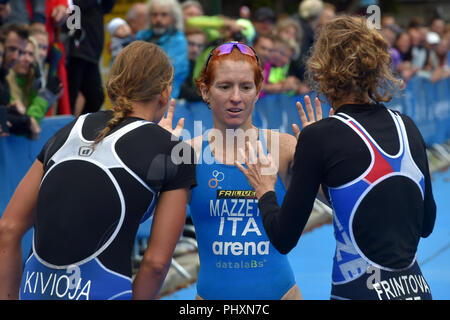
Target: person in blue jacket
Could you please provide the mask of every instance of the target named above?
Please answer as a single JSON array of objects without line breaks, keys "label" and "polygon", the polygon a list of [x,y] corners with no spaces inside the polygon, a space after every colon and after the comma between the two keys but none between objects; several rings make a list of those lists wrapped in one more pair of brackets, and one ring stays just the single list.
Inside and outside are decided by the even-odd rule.
[{"label": "person in blue jacket", "polygon": [[150,29],[139,31],[136,35],[136,39],[154,43],[160,46],[168,56],[174,68],[174,75],[172,97],[178,98],[181,86],[189,73],[189,62],[187,52],[187,41],[183,31],[183,24],[182,11],[180,5],[177,0],[151,0],[148,7],[149,21]]}]

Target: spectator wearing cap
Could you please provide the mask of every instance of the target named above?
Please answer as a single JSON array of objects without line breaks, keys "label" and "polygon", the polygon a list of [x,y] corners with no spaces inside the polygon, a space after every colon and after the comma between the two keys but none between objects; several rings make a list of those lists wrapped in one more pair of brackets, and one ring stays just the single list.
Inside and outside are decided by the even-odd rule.
[{"label": "spectator wearing cap", "polygon": [[448,58],[448,53],[450,49],[450,44],[449,37],[447,36],[440,37],[438,33],[432,31],[427,34],[427,42],[429,46],[429,53],[427,63],[425,67],[425,72],[420,74],[429,77],[431,82],[436,82],[446,78],[450,77],[450,68]]},{"label": "spectator wearing cap", "polygon": [[172,95],[173,98],[178,98],[181,87],[189,73],[188,48],[186,38],[183,31],[184,29],[183,18],[181,6],[177,0],[149,0],[148,5],[149,29],[138,32],[136,36],[136,40],[141,40],[157,44],[164,50],[174,68],[174,73]]},{"label": "spectator wearing cap", "polygon": [[124,19],[120,18],[114,18],[107,24],[107,29],[111,36],[112,37],[110,47],[111,55],[112,57],[112,62],[115,58],[124,47],[133,41],[134,41],[135,37],[133,37],[132,32],[130,27]]},{"label": "spectator wearing cap", "polygon": [[445,31],[445,22],[441,17],[437,16],[432,18],[430,25],[430,31],[432,31],[436,33],[440,36],[443,36]]},{"label": "spectator wearing cap", "polygon": [[255,29],[257,35],[261,34],[262,35],[266,35],[271,34],[274,29],[276,21],[276,17],[274,11],[271,9],[267,7],[262,7],[258,9],[253,13],[252,20],[251,20]]},{"label": "spectator wearing cap", "polygon": [[315,31],[320,21],[324,9],[324,5],[323,1],[319,0],[303,0],[299,5],[298,13],[300,18],[300,22],[302,27],[307,35],[304,44],[307,44],[308,51],[314,42],[315,35]]}]

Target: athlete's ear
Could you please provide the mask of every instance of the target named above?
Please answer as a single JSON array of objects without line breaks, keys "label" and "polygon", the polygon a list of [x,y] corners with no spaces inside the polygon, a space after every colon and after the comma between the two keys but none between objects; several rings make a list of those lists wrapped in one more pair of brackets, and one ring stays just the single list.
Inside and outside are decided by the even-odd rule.
[{"label": "athlete's ear", "polygon": [[258,101],[260,94],[262,90],[262,81],[261,84],[257,86],[256,87],[256,93],[257,93],[255,97],[254,101],[255,105],[257,101]]},{"label": "athlete's ear", "polygon": [[208,93],[209,93],[208,87],[204,84],[201,84],[199,90],[201,94],[202,98],[203,99],[205,103],[209,104],[209,97]]},{"label": "athlete's ear", "polygon": [[252,104],[256,104],[257,100],[258,101],[260,94],[261,90],[258,90],[256,93],[256,95],[254,99],[254,103]]},{"label": "athlete's ear", "polygon": [[169,102],[172,90],[172,86],[168,86],[162,93],[161,91],[160,98],[160,103],[162,106],[166,106],[168,103]]}]

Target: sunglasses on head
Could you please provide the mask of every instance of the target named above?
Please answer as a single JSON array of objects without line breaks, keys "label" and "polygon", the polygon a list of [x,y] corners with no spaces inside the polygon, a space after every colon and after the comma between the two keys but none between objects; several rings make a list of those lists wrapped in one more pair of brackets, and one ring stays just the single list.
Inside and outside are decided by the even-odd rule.
[{"label": "sunglasses on head", "polygon": [[[229,54],[231,53],[234,47],[237,47],[238,49],[241,53],[255,58],[258,63],[259,59],[254,49],[246,44],[235,41],[231,41],[233,42],[228,42],[218,46],[211,51],[205,64],[205,73],[206,71],[209,63],[212,57],[212,56],[217,55],[217,56]],[[217,54],[215,53],[218,52]]]}]

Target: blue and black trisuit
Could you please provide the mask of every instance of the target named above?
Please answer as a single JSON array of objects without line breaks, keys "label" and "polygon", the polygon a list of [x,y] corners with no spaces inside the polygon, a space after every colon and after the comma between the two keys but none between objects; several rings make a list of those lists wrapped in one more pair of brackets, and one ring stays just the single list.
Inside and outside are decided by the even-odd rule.
[{"label": "blue and black trisuit", "polygon": [[[202,299],[216,300],[265,299],[278,300],[282,298],[285,293],[295,285],[294,275],[286,255],[281,255],[270,242],[263,227],[260,213],[258,207],[258,200],[253,189],[248,183],[245,177],[236,166],[221,163],[213,156],[208,142],[203,140],[202,149],[202,161],[197,164],[197,177],[198,185],[192,192],[190,204],[191,214],[194,223],[199,250],[200,266],[197,283],[197,293]],[[285,188],[279,176],[274,188],[280,200],[284,198]],[[259,139],[262,143],[264,151],[267,152],[263,131],[259,129]]]},{"label": "blue and black trisuit", "polygon": [[416,253],[420,237],[427,237],[433,230],[436,214],[436,206],[433,198],[425,144],[419,131],[410,118],[398,112],[392,111],[380,104],[351,104],[340,107],[335,115],[307,126],[300,134],[294,159],[293,176],[281,208],[276,203],[276,197],[272,191],[262,196],[259,203],[267,233],[276,248],[285,253],[295,246],[307,221],[320,184],[333,208],[333,222],[336,247],[333,263],[331,299],[377,299],[381,300],[404,299],[432,299],[431,291],[419,268]]},{"label": "blue and black trisuit", "polygon": [[92,142],[112,117],[112,111],[101,111],[82,116],[62,129],[46,143],[38,157],[44,166],[44,175],[40,187],[36,210],[32,251],[24,267],[20,291],[20,299],[69,299],[73,300],[112,299],[130,299],[132,295],[132,275],[131,254],[137,230],[141,221],[153,213],[159,192],[192,187],[196,185],[193,152],[191,164],[175,165],[171,158],[172,149],[180,141],[170,138],[172,134],[155,124],[135,117],[128,117],[118,125],[93,149]]}]

